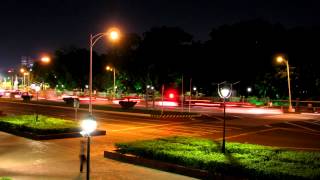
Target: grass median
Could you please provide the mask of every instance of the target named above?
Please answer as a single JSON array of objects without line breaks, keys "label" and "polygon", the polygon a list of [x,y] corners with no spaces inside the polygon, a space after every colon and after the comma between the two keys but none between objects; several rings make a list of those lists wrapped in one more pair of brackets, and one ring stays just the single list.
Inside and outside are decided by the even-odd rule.
[{"label": "grass median", "polygon": [[30,132],[28,133],[41,134],[39,135],[46,134],[64,133],[71,132],[78,132],[80,131],[79,124],[78,122],[67,120],[40,115],[39,114],[38,119],[37,121],[35,115],[20,115],[18,116],[9,116],[1,117],[0,120],[0,125],[1,129],[9,129],[15,131]]},{"label": "grass median", "polygon": [[214,174],[220,174],[243,177],[246,177],[250,179],[320,179],[320,152],[304,152],[290,151],[272,147],[258,145],[237,143],[226,143],[227,154],[221,153],[221,148],[220,143],[205,139],[189,137],[170,137],[168,138],[164,138],[152,140],[140,141],[125,143],[117,143],[116,146],[119,152],[132,154],[143,157],[176,164],[198,169],[206,170]]}]

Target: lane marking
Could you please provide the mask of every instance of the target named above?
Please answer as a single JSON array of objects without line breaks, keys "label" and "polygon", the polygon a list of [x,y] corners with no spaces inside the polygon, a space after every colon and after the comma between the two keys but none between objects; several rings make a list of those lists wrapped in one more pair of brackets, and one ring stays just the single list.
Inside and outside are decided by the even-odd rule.
[{"label": "lane marking", "polygon": [[299,127],[306,130],[317,132],[319,132],[319,131],[309,128],[306,127],[301,125],[296,124],[289,122],[284,122],[287,124],[294,126]]},{"label": "lane marking", "polygon": [[304,122],[316,125],[320,126],[320,123],[309,121],[302,121]]},{"label": "lane marking", "polygon": [[[238,137],[243,136],[245,136],[253,134],[257,134],[262,132],[266,132],[276,130],[281,128],[270,128],[272,129],[267,129],[256,131],[249,132],[236,135],[230,136],[228,136],[224,139],[229,139]],[[220,139],[216,139],[218,140],[222,140],[222,138],[218,138]]]},{"label": "lane marking", "polygon": [[319,133],[315,133],[311,132],[298,129],[286,128],[278,128],[278,129],[287,131],[291,131],[294,132],[307,134],[312,135],[320,136],[320,134]]}]

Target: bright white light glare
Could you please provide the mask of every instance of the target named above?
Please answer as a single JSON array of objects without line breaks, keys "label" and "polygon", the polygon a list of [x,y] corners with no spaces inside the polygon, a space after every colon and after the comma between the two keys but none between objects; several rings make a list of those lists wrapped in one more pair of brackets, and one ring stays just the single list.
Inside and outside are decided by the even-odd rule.
[{"label": "bright white light glare", "polygon": [[34,83],[30,85],[31,89],[35,89],[36,87],[36,83],[35,85]]},{"label": "bright white light glare", "polygon": [[38,92],[40,91],[40,86],[35,86],[35,91]]},{"label": "bright white light glare", "polygon": [[225,98],[229,97],[230,93],[230,90],[226,88],[222,88],[224,89],[220,89],[222,90],[220,91],[223,98]]},{"label": "bright white light glare", "polygon": [[195,87],[193,87],[193,90],[196,91],[198,89]]},{"label": "bright white light glare", "polygon": [[251,92],[252,90],[251,86],[250,88],[249,86],[247,89],[247,92]]},{"label": "bright white light glare", "polygon": [[110,32],[110,38],[113,40],[117,40],[119,37],[119,33],[117,31],[114,31]]},{"label": "bright white light glare", "polygon": [[81,127],[86,134],[89,135],[95,130],[97,126],[97,122],[95,120],[91,119],[86,119],[81,122]]},{"label": "bright white light glare", "polygon": [[167,101],[160,101],[155,103],[160,106],[174,107],[178,106],[178,103],[177,102]]}]

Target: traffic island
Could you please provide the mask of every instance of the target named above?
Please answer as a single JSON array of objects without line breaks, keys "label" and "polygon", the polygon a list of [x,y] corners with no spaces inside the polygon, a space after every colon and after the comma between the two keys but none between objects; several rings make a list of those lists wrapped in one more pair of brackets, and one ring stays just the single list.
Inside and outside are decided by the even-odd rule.
[{"label": "traffic island", "polygon": [[189,137],[170,137],[151,140],[139,141],[127,143],[122,143],[116,144],[116,150],[112,152],[108,151],[103,152],[105,157],[115,159],[159,169],[204,179],[320,179],[320,152],[300,152],[287,150],[278,148],[251,144],[233,143],[226,143],[226,153],[221,153],[221,148],[220,143],[205,139]]},{"label": "traffic island", "polygon": [[[35,140],[42,140],[57,139],[68,138],[83,137],[80,133],[81,130],[78,122],[51,117],[40,115],[36,119],[36,115],[22,115],[18,116],[12,116],[0,117],[0,131],[1,131],[20,136]],[[103,130],[96,130],[90,135],[95,136],[105,135],[107,131]]]}]

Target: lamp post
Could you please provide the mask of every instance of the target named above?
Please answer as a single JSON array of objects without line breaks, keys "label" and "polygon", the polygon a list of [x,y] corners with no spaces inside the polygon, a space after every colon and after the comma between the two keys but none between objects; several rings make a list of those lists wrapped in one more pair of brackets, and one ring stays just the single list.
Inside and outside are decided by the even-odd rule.
[{"label": "lamp post", "polygon": [[232,91],[232,85],[230,89],[226,87],[220,89],[218,84],[218,93],[221,98],[223,98],[224,115],[223,126],[223,136],[222,149],[222,153],[225,153],[225,134],[226,118],[226,106],[225,101],[227,97],[228,99],[231,95]]},{"label": "lamp post", "polygon": [[112,100],[114,99],[116,90],[116,84],[115,86],[116,80],[116,70],[114,66],[113,68],[109,66],[106,66],[106,70],[109,71],[113,71],[113,87]]},{"label": "lamp post", "polygon": [[89,82],[89,112],[91,116],[92,114],[92,61],[93,47],[97,42],[100,39],[104,36],[108,36],[110,40],[114,41],[118,40],[120,35],[119,30],[115,28],[111,28],[110,30],[105,33],[100,33],[93,35],[92,33],[90,36],[90,59]]},{"label": "lamp post", "polygon": [[282,56],[278,56],[277,58],[277,62],[280,63],[284,63],[286,64],[287,74],[288,87],[288,91],[289,99],[288,98],[289,103],[288,112],[293,112],[296,110],[292,108],[291,94],[290,79],[290,75],[289,68],[290,70],[289,64],[287,59],[286,59]]},{"label": "lamp post", "polygon": [[20,68],[20,72],[23,76],[23,82],[22,80],[23,89],[25,89],[25,74],[26,70],[24,68]]},{"label": "lamp post", "polygon": [[[37,103],[38,103],[38,99],[40,88],[41,90],[40,86],[36,85],[38,86],[35,86],[36,96]],[[38,112],[36,109],[36,121],[38,121]]]},{"label": "lamp post", "polygon": [[13,88],[14,86],[13,76],[14,70],[13,69],[9,69],[7,72],[11,75],[11,81],[10,86],[11,84],[11,90],[15,89]]},{"label": "lamp post", "polygon": [[87,137],[87,161],[86,166],[87,171],[86,178],[88,180],[90,179],[90,134],[95,131],[96,127],[97,127],[97,123],[93,116],[91,115],[89,115],[86,119],[82,120],[81,125],[82,131],[80,133],[85,137]]}]

